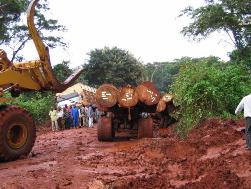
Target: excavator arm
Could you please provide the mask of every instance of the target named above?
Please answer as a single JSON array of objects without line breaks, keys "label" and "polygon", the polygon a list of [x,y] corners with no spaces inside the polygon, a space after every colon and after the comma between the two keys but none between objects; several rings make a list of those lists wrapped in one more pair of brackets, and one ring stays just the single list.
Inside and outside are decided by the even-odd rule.
[{"label": "excavator arm", "polygon": [[[16,97],[23,91],[47,91],[62,92],[72,84],[78,77],[81,73],[82,69],[78,70],[73,74],[63,83],[58,82],[53,72],[50,60],[49,50],[42,41],[35,26],[34,21],[35,7],[39,0],[32,0],[32,1],[27,11],[27,19],[29,32],[35,45],[39,56],[38,60],[14,63],[8,59],[5,51],[0,48],[0,103],[6,102],[12,99],[2,97],[7,90],[11,92],[12,97]],[[20,107],[12,105],[0,105],[0,161],[7,161],[14,160],[22,156],[29,154],[34,144],[36,137],[36,130],[35,123],[30,113],[26,110]]]},{"label": "excavator arm", "polygon": [[78,78],[82,71],[82,69],[79,69],[74,73],[66,79],[64,83],[60,83],[56,78],[53,72],[50,60],[49,49],[47,46],[45,46],[39,35],[34,23],[35,6],[36,6],[39,0],[33,0],[30,4],[27,13],[27,23],[30,34],[34,43],[39,56],[39,60],[36,60],[18,63],[12,63],[7,57],[6,53],[0,48],[0,88],[4,89],[9,88],[19,90],[28,90],[43,91],[48,90],[53,91],[58,93],[63,91],[71,85],[72,85],[74,81]]}]

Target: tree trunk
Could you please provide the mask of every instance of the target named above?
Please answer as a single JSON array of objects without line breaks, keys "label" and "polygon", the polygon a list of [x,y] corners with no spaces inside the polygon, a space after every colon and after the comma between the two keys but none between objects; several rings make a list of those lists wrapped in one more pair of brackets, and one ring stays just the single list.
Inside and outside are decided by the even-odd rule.
[{"label": "tree trunk", "polygon": [[148,81],[147,81],[145,82],[144,82],[137,87],[136,90],[138,94],[139,100],[143,103],[150,106],[158,103],[160,99],[160,94],[158,90],[156,88],[152,82]]},{"label": "tree trunk", "polygon": [[128,86],[122,88],[119,93],[118,98],[119,105],[122,107],[129,108],[135,106],[138,102],[138,95],[135,90],[134,88],[129,85],[126,85]]},{"label": "tree trunk", "polygon": [[114,106],[117,102],[118,96],[118,89],[114,86],[110,84],[103,84],[97,89],[96,94],[96,101],[98,105],[102,107],[107,108]]}]

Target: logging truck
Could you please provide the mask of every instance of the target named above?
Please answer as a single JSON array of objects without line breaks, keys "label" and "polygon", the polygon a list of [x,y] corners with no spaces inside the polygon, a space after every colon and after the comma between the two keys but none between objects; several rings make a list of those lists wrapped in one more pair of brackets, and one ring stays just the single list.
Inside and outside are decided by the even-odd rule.
[{"label": "logging truck", "polygon": [[127,134],[141,138],[148,138],[155,137],[155,133],[157,133],[159,127],[166,126],[171,119],[169,113],[174,110],[173,100],[173,96],[170,94],[165,94],[161,96],[159,92],[156,88],[152,82],[146,81],[136,87],[129,85],[123,87],[118,89],[111,84],[104,84],[99,87],[96,92],[96,103],[99,110],[104,112],[104,114],[98,121],[98,140],[103,141],[112,141],[116,136],[116,132],[118,135],[118,131],[127,131]]}]

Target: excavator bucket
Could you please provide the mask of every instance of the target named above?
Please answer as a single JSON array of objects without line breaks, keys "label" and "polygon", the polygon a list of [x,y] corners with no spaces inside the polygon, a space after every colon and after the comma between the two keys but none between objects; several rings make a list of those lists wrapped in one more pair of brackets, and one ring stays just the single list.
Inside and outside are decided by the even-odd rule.
[{"label": "excavator bucket", "polygon": [[27,10],[27,21],[29,32],[33,40],[39,56],[41,64],[39,68],[40,71],[35,74],[38,78],[34,78],[38,80],[43,80],[41,88],[43,90],[50,90],[59,93],[63,91],[67,88],[73,84],[73,83],[79,76],[83,70],[82,68],[81,68],[77,70],[70,76],[66,79],[64,83],[60,83],[56,78],[53,71],[50,60],[49,49],[47,46],[45,46],[35,26],[34,21],[35,7],[37,4],[39,0],[33,0],[30,4]]}]

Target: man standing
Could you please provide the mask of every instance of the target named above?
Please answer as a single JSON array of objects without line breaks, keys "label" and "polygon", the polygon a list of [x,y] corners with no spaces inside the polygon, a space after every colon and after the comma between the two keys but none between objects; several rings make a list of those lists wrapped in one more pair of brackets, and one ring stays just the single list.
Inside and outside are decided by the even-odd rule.
[{"label": "man standing", "polygon": [[94,114],[93,109],[91,105],[89,105],[88,108],[87,112],[88,122],[88,127],[93,127],[93,118]]},{"label": "man standing", "polygon": [[58,125],[57,119],[58,119],[57,115],[57,111],[56,108],[54,108],[52,107],[49,113],[49,115],[51,119],[52,132],[53,131],[58,131],[59,130]]},{"label": "man standing", "polygon": [[246,142],[249,150],[251,150],[251,94],[249,95],[248,95],[244,97],[243,98],[240,102],[235,111],[235,114],[239,114],[244,108],[244,116],[246,120],[246,127],[245,132],[246,138]]},{"label": "man standing", "polygon": [[67,106],[67,104],[63,109],[63,116],[65,124],[65,128],[68,129],[70,129],[72,124],[73,124],[71,120],[71,113]]},{"label": "man standing", "polygon": [[81,124],[79,124],[83,127],[87,125],[86,122],[86,116],[87,118],[86,114],[85,107],[86,106],[82,105],[79,110],[80,111],[80,115],[81,119],[79,120],[81,120]]},{"label": "man standing", "polygon": [[58,125],[60,130],[64,130],[65,129],[63,117],[63,109],[60,107],[58,107],[57,112],[57,117]]},{"label": "man standing", "polygon": [[73,106],[71,110],[71,114],[73,119],[73,126],[74,128],[78,128],[79,124],[79,112],[77,107],[75,106],[77,105],[73,105]]},{"label": "man standing", "polygon": [[87,122],[89,122],[89,118],[87,114],[88,112],[88,105],[86,105],[85,108],[85,114],[86,118],[85,123],[87,127],[89,127],[89,123]]}]

